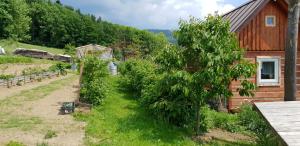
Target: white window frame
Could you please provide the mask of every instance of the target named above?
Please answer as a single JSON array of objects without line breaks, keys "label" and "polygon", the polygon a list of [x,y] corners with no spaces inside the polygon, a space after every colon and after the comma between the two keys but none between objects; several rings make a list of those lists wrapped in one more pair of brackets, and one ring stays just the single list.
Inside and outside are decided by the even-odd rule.
[{"label": "white window frame", "polygon": [[[258,66],[257,71],[257,82],[258,86],[280,86],[280,81],[281,67],[280,56],[258,56],[257,59]],[[274,77],[275,75],[275,79],[261,79],[261,72],[262,62],[274,62],[275,68],[275,72]]]},{"label": "white window frame", "polygon": [[[272,15],[269,15],[265,16],[265,26],[270,27],[275,27],[276,25],[276,16]],[[274,24],[268,24],[268,18],[273,18],[274,22]]]}]

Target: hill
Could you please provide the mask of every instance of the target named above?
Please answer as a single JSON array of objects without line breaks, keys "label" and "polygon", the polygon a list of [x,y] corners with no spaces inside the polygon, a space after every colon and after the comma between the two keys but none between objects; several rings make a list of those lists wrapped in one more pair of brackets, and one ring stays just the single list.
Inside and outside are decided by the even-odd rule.
[{"label": "hill", "polygon": [[165,35],[170,43],[176,43],[176,40],[173,36],[173,31],[166,29],[148,29],[148,31],[158,34],[158,33],[162,33],[165,34]]}]

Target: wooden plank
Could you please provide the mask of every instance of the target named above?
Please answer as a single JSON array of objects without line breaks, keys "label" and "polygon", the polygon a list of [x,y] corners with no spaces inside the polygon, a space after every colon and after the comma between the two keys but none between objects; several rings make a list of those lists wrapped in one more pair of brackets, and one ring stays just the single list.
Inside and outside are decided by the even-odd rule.
[{"label": "wooden plank", "polygon": [[254,105],[274,130],[280,137],[286,145],[291,146],[300,146],[300,101],[293,101],[289,102],[275,102],[255,103]]}]

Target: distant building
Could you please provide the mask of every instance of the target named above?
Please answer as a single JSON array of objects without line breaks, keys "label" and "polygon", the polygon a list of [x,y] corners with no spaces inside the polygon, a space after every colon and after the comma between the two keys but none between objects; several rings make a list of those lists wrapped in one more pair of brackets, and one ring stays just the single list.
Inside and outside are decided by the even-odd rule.
[{"label": "distant building", "polygon": [[76,55],[79,59],[83,58],[88,55],[100,57],[98,58],[104,60],[108,60],[112,61],[108,64],[108,68],[111,74],[113,75],[117,75],[117,66],[113,61],[112,63],[113,56],[113,52],[112,48],[102,46],[93,44],[88,44],[90,45],[83,46],[76,48]]},{"label": "distant building", "polygon": [[90,45],[87,45],[76,48],[76,56],[80,59],[88,55],[92,55],[97,56],[101,59],[102,59],[106,60],[113,59],[113,53],[112,48],[102,46],[93,44],[88,44]]}]

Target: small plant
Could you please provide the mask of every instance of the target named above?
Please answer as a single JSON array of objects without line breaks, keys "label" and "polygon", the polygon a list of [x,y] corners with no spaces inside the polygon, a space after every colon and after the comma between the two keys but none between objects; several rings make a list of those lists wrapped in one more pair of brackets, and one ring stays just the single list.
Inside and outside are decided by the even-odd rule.
[{"label": "small plant", "polygon": [[46,133],[44,138],[47,139],[54,138],[52,137],[57,137],[57,135],[55,131],[49,130],[48,129],[47,133]]},{"label": "small plant", "polygon": [[42,80],[42,78],[40,77],[36,79],[38,80],[36,81],[41,82]]},{"label": "small plant", "polygon": [[9,142],[4,146],[24,146],[26,145],[20,142],[15,141],[11,141]]},{"label": "small plant", "polygon": [[21,80],[18,80],[16,84],[18,86],[22,86],[22,83],[25,81]]},{"label": "small plant", "polygon": [[37,143],[36,146],[48,146],[48,143],[44,142],[40,143]]}]

